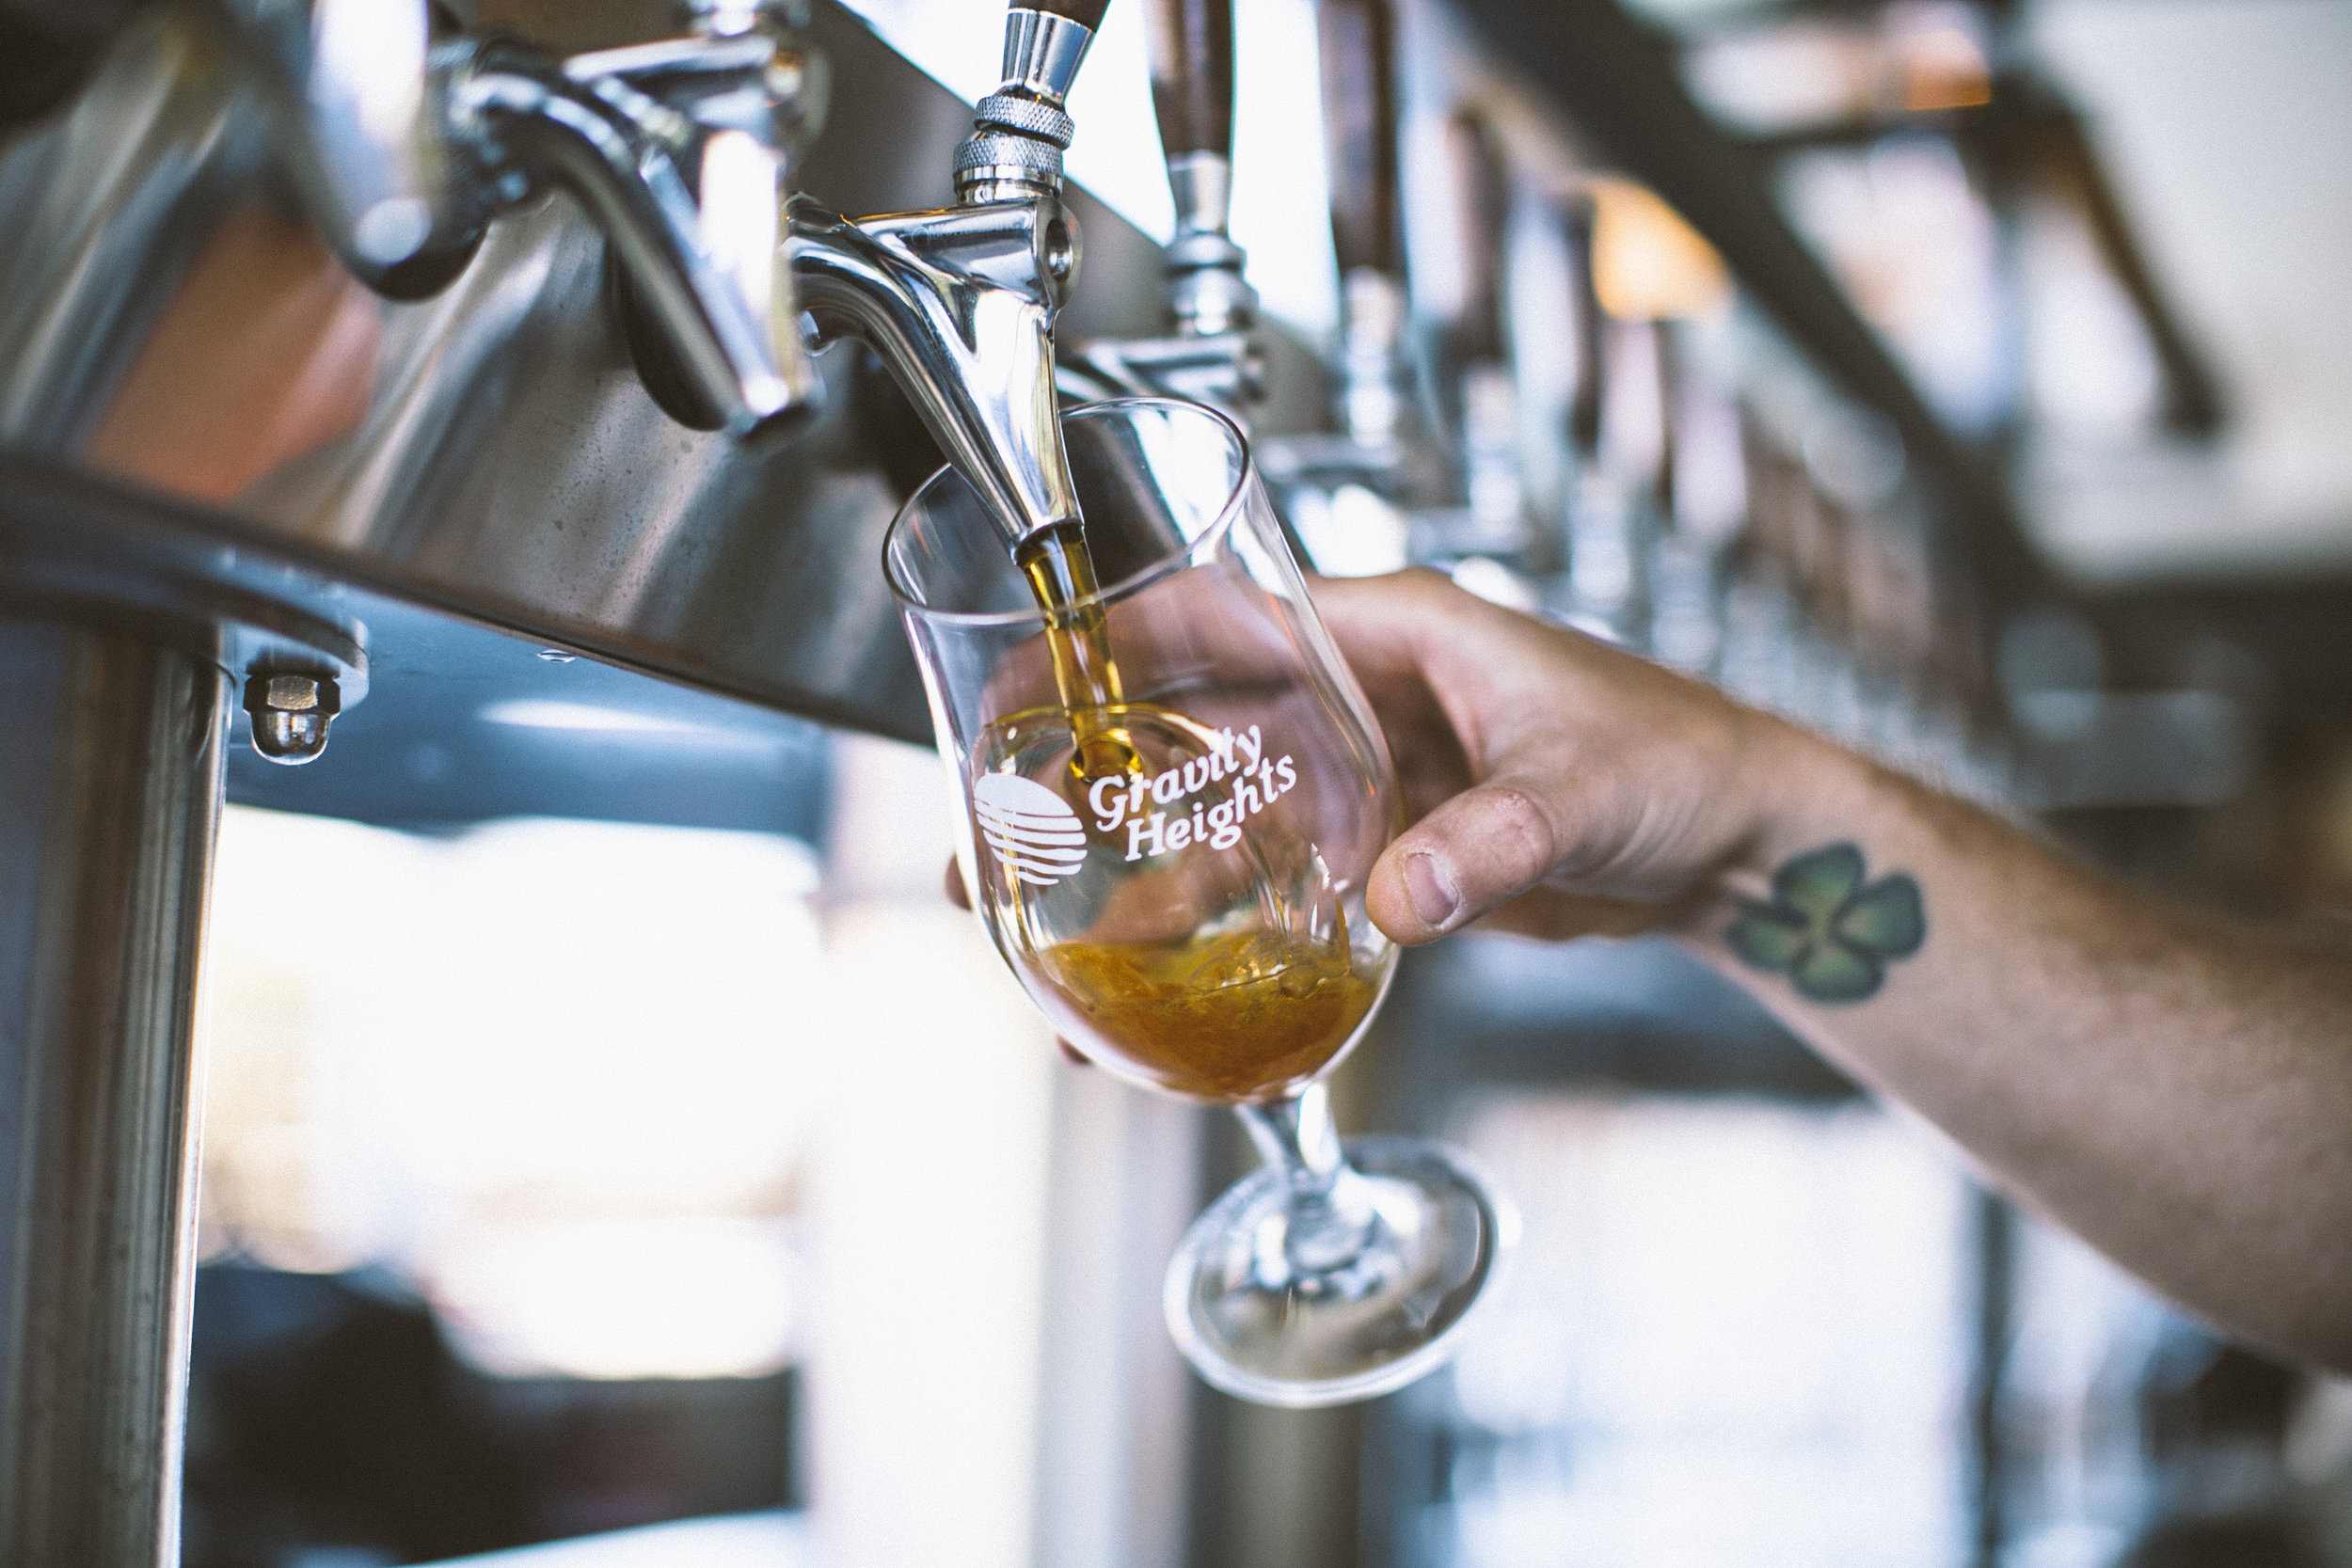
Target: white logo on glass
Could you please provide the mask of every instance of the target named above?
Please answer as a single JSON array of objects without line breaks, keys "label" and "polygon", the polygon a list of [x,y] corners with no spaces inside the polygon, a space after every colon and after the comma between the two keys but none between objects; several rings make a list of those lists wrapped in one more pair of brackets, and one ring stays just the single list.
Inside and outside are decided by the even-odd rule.
[{"label": "white logo on glass", "polygon": [[974,786],[975,814],[984,839],[995,851],[999,860],[1023,882],[1048,887],[1074,874],[1086,861],[1086,834],[1077,815],[1054,791],[1031,780],[1009,773],[987,773]]}]

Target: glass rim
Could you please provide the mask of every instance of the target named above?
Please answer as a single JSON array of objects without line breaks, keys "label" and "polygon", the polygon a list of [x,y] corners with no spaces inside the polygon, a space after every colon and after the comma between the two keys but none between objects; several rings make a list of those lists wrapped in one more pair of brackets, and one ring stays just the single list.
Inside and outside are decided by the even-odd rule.
[{"label": "glass rim", "polygon": [[[1077,404],[1059,412],[1062,421],[1133,407],[1173,408],[1206,416],[1224,428],[1241,451],[1241,470],[1213,522],[1180,546],[1120,578],[1071,602],[1070,610],[1105,605],[1130,594],[1176,571],[1201,546],[1228,532],[1244,511],[1248,489],[1257,473],[1255,451],[1236,420],[1210,405],[1185,399],[1152,396],[1126,396]],[[1012,610],[962,611],[935,609],[918,601],[898,578],[891,546],[902,525],[925,495],[946,476],[961,477],[952,463],[946,463],[925,479],[898,508],[885,532],[881,551],[883,580],[904,611],[929,620],[974,627],[1044,625],[1046,612],[1033,606]]]}]

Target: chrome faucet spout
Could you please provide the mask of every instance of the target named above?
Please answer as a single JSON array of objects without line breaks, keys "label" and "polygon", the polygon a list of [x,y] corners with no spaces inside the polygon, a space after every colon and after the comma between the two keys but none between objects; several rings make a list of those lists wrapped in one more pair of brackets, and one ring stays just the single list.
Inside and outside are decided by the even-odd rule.
[{"label": "chrome faucet spout", "polygon": [[389,298],[416,298],[437,292],[467,265],[481,236],[480,214],[453,196],[452,161],[437,108],[430,7],[422,0],[308,0],[303,4],[272,4],[265,0],[223,0],[217,8],[194,12],[217,29],[278,128],[282,166],[302,194],[316,228],[355,277]]},{"label": "chrome faucet spout", "polygon": [[949,460],[970,482],[1009,543],[1079,515],[1060,434],[1055,388],[1053,319],[1075,260],[1075,230],[1057,199],[1036,198],[849,221],[803,197],[790,203],[788,248],[801,299],[823,325],[843,324],[880,353]]},{"label": "chrome faucet spout", "polygon": [[778,222],[797,121],[815,119],[802,60],[768,31],[754,29],[659,42],[553,61],[533,52],[493,43],[477,47],[451,71],[447,110],[453,134],[480,166],[480,180],[498,201],[517,201],[546,179],[569,189],[604,229],[643,311],[650,317],[684,387],[672,412],[692,423],[722,425],[740,435],[810,403],[818,386],[800,336],[788,269],[780,262]]},{"label": "chrome faucet spout", "polygon": [[1048,528],[1081,521],[1060,429],[1053,330],[1056,312],[1074,284],[1079,248],[1076,226],[1060,200],[1063,157],[1073,133],[1065,99],[1102,18],[1106,0],[1015,0],[1008,15],[1002,84],[976,106],[974,129],[954,157],[957,207],[849,220],[800,198],[790,203],[788,249],[801,296],[814,313],[864,338],[881,354],[946,456],[972,486],[1009,546]]}]

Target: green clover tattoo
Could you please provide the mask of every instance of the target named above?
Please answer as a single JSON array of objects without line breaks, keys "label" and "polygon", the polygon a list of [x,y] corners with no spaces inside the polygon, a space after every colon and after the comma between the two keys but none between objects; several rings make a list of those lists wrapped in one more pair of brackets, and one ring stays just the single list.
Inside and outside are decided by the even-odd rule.
[{"label": "green clover tattoo", "polygon": [[1740,900],[1743,911],[1725,933],[1733,952],[1749,967],[1766,973],[1787,973],[1800,995],[1824,1004],[1861,1001],[1877,992],[1884,981],[1885,962],[1915,954],[1924,942],[1926,927],[1921,891],[1914,877],[1897,871],[1865,886],[1866,863],[1862,850],[1852,843],[1841,842],[1801,854],[1785,863],[1772,877],[1772,901]]}]

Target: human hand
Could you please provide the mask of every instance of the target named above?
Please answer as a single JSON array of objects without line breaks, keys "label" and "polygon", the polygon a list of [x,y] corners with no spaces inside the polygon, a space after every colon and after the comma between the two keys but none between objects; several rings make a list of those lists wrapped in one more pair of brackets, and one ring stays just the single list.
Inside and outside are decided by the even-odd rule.
[{"label": "human hand", "polygon": [[1375,863],[1367,894],[1372,918],[1397,942],[1420,944],[1482,918],[1486,926],[1550,938],[1686,928],[1734,882],[1756,873],[1773,806],[1804,787],[1805,768],[1829,748],[1788,724],[1739,705],[1716,690],[1586,637],[1484,602],[1432,573],[1414,571],[1378,578],[1316,580],[1312,591],[1324,622],[1358,675],[1387,735],[1411,824]]},{"label": "human hand", "polygon": [[[1716,690],[1580,634],[1486,603],[1430,572],[1413,571],[1377,578],[1315,579],[1312,592],[1323,621],[1366,691],[1396,765],[1408,825],[1375,864],[1367,895],[1372,918],[1397,942],[1418,945],[1470,923],[1550,939],[1688,928],[1729,890],[1762,892],[1774,810],[1808,793],[1808,772],[1836,753],[1800,730],[1735,703]],[[964,883],[952,863],[946,873],[947,896],[968,909]]]}]

